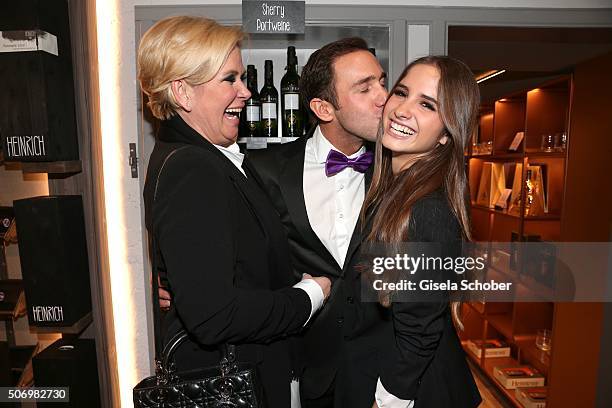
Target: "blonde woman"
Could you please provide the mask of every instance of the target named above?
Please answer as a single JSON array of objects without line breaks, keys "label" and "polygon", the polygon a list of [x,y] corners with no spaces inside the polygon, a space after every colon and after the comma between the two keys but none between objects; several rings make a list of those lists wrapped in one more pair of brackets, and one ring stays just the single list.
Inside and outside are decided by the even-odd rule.
[{"label": "blonde woman", "polygon": [[290,384],[293,375],[290,334],[300,330],[329,294],[330,282],[327,278],[305,278],[297,284],[289,260],[287,239],[277,214],[260,186],[258,177],[239,150],[236,143],[240,112],[251,95],[241,80],[245,70],[241,60],[240,43],[244,35],[239,29],[222,26],[211,20],[199,17],[177,16],[159,21],[144,34],[138,52],[138,77],[153,115],[161,121],[156,144],[150,159],[144,193],[147,230],[157,243],[157,251],[153,253],[160,275],[172,296],[172,306],[166,317],[164,336],[166,340],[182,329],[189,333],[189,342],[178,349],[175,357],[178,371],[219,364],[219,345],[229,343],[236,345],[238,361],[255,363],[264,389],[265,406],[283,408],[290,407]]}]

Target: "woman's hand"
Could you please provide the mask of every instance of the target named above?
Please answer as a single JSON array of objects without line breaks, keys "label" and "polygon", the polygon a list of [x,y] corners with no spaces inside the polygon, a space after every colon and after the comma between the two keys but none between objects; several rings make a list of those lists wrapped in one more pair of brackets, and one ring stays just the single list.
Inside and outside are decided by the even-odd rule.
[{"label": "woman's hand", "polygon": [[313,277],[310,275],[305,273],[302,275],[302,279],[311,279],[315,281],[321,288],[323,292],[325,300],[329,297],[329,296],[331,288],[331,282],[328,278],[323,276],[317,277]]},{"label": "woman's hand", "polygon": [[376,400],[373,404],[372,408],[379,408],[376,402]]}]

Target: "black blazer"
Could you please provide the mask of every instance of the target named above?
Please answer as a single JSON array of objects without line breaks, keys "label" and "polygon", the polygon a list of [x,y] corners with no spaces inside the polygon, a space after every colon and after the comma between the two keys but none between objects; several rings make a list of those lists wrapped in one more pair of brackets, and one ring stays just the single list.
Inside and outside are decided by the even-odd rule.
[{"label": "black blazer", "polygon": [[[347,341],[347,350],[338,379],[337,406],[356,408],[370,408],[373,404],[377,377],[380,377],[383,384],[390,393],[402,399],[415,400],[415,407],[439,408],[444,407],[475,407],[480,404],[481,398],[466,361],[464,352],[451,319],[448,297],[442,293],[436,299],[426,302],[393,302],[383,315],[383,319],[371,314],[371,303],[358,302],[359,308],[365,309],[358,312],[359,319]],[[454,255],[462,236],[460,227],[442,191],[438,190],[415,203],[412,210],[408,236],[411,242],[441,242],[442,256]],[[355,296],[359,297],[364,280],[359,269],[354,264],[348,279]],[[352,262],[359,262],[357,255]]]},{"label": "black blazer", "polygon": [[[304,369],[300,380],[302,395],[310,399],[319,397],[328,389],[334,380],[341,357],[343,344],[351,311],[355,306],[354,298],[346,294],[343,287],[345,275],[352,256],[356,253],[361,241],[361,227],[357,226],[350,241],[344,268],[340,267],[336,261],[316,235],[309,222],[304,198],[303,179],[305,150],[307,139],[313,135],[312,130],[307,138],[299,139],[294,142],[270,147],[263,150],[252,150],[248,152],[248,157],[258,173],[287,233],[289,240],[291,260],[297,276],[306,273],[318,276],[328,276],[333,283],[330,297],[321,311],[309,324],[303,336],[303,349],[302,353]],[[371,180],[371,168],[365,175],[366,192]]]},{"label": "black blazer", "polygon": [[[290,356],[290,344],[285,334],[300,330],[310,314],[311,306],[308,296],[303,290],[288,287],[296,282],[290,264],[287,241],[283,228],[265,193],[261,190],[258,178],[247,162],[243,163],[248,179],[221,152],[177,116],[162,122],[157,141],[150,159],[144,191],[146,223],[149,234],[154,234],[160,251],[155,255],[159,271],[173,297],[173,305],[165,320],[165,340],[182,328],[190,334],[190,342],[180,348],[176,355],[177,369],[183,370],[218,364],[219,360],[218,346],[225,342],[236,344],[238,361],[256,363],[266,393],[267,407],[287,408],[290,404],[290,382],[293,368]],[[167,159],[168,153],[177,148],[181,148]],[[159,183],[155,194],[155,185],[160,170]]]}]

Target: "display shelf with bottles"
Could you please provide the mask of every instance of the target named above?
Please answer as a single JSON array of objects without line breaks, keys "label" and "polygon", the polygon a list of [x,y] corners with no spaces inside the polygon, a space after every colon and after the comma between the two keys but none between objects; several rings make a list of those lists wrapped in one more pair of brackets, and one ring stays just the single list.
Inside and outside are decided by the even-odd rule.
[{"label": "display shelf with bottles", "polygon": [[[610,81],[604,72],[612,66],[612,53],[577,65],[572,73],[558,76],[534,88],[499,97],[493,108],[482,108],[477,136],[468,153],[468,179],[471,192],[473,237],[475,241],[499,241],[588,242],[609,240],[609,224],[605,220],[610,199],[605,186],[609,185],[608,173],[601,170],[608,159],[604,151],[610,147],[609,134],[603,120],[593,120],[596,111],[600,118],[612,110],[612,101],[597,90]],[[597,369],[599,359],[602,303],[571,303],[551,302],[551,296],[542,296],[542,302],[512,302],[508,303],[470,302],[462,305],[465,330],[459,333],[464,345],[471,340],[499,339],[508,343],[512,351],[511,356],[502,358],[476,358],[468,352],[470,359],[497,387],[513,406],[523,407],[513,393],[495,379],[493,368],[506,362],[529,365],[544,375],[547,391],[546,407],[581,406],[594,406]],[[542,285],[527,274],[519,274],[514,289],[515,298]],[[553,338],[549,347],[536,346],[536,340],[544,329]],[[505,270],[492,262],[486,275],[502,276]],[[489,141],[492,154],[479,154]],[[497,199],[505,189],[509,195],[504,203]],[[509,148],[516,138],[520,141],[514,150]],[[578,370],[581,374],[576,376],[566,374]],[[484,194],[479,191],[481,187],[490,189]]]},{"label": "display shelf with bottles", "polygon": [[[283,78],[289,73],[294,80],[291,89],[295,90],[299,84],[295,80],[301,76],[301,70],[313,52],[325,44],[337,39],[354,36],[364,38],[375,53],[385,72],[392,76],[395,71],[399,72],[403,66],[392,66],[389,56],[392,43],[395,37],[391,36],[394,25],[387,22],[372,22],[365,26],[360,23],[336,25],[335,24],[307,23],[304,35],[252,34],[247,42],[243,43],[242,55],[245,65],[254,65],[257,70],[259,84],[269,83],[274,90],[272,99],[276,104],[274,115],[276,122],[274,127],[266,134],[261,134],[266,140],[251,140],[247,137],[240,137],[237,142],[248,149],[264,148],[268,145],[290,141],[307,134],[311,128],[306,107],[293,91],[283,94]],[[262,107],[262,122],[265,121],[267,93],[262,86],[259,91]],[[287,118],[298,119],[295,127],[283,127],[283,123],[288,124]],[[297,102],[299,109],[292,109],[286,114],[283,107],[293,107]],[[289,63],[287,51],[290,47],[295,50]],[[270,78],[266,78],[266,63],[270,66]]]},{"label": "display shelf with bottles", "polygon": [[[558,239],[562,205],[564,180],[566,168],[567,140],[569,122],[568,111],[570,99],[571,77],[564,75],[526,92],[521,92],[496,100],[493,114],[484,110],[479,122],[479,142],[472,145],[472,152],[477,144],[481,150],[483,144],[492,144],[491,155],[470,154],[468,170],[472,204],[472,216],[482,220],[484,212],[492,219],[486,223],[476,223],[479,237],[488,237],[498,241],[510,241],[512,231],[524,236],[526,231],[545,229],[548,241]],[[547,135],[552,135],[553,144],[547,147],[541,143]],[[504,189],[513,190],[503,199],[499,200]],[[553,118],[540,123],[536,118]],[[514,221],[501,220],[503,217],[516,219]],[[483,182],[483,175],[491,179]],[[482,188],[489,190],[483,195]],[[514,142],[514,150],[509,149]],[[482,196],[489,198],[483,201]],[[547,222],[552,224],[543,227]],[[520,131],[522,136],[516,137]]]}]

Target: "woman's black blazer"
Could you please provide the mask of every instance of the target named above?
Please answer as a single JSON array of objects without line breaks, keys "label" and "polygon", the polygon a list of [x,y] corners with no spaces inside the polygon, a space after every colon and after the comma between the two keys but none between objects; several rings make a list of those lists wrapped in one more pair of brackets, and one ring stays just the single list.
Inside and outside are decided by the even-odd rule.
[{"label": "woman's black blazer", "polygon": [[[479,406],[481,399],[451,318],[448,293],[435,292],[425,301],[402,299],[402,293],[395,293],[391,307],[380,313],[376,313],[382,306],[363,301],[359,303],[353,333],[347,343],[347,355],[343,370],[342,386],[339,398],[342,406],[354,408],[370,408],[374,399],[376,380],[380,378],[387,391],[401,399],[415,400],[414,408],[469,408]],[[442,256],[456,256],[461,244],[462,234],[459,224],[448,203],[442,190],[438,190],[416,202],[412,208],[408,236],[410,242],[439,243]],[[364,279],[359,268],[353,268],[352,283],[356,297],[362,294],[362,285],[369,285],[372,279]]]},{"label": "woman's black blazer", "polygon": [[273,207],[260,187],[257,177],[247,163],[243,164],[247,178],[214,146],[177,116],[163,122],[149,163],[144,191],[146,224],[150,236],[155,235],[158,251],[154,254],[160,275],[172,294],[173,304],[164,321],[164,340],[183,328],[190,334],[190,342],[182,346],[176,354],[177,369],[183,370],[215,365],[219,362],[218,346],[225,342],[236,344],[238,361],[256,363],[263,384],[268,406],[283,408],[290,407],[290,382],[292,373],[291,344],[287,334],[298,331],[307,320],[311,309],[310,299],[303,290],[289,287],[297,281],[290,266],[288,245],[284,230]]}]

